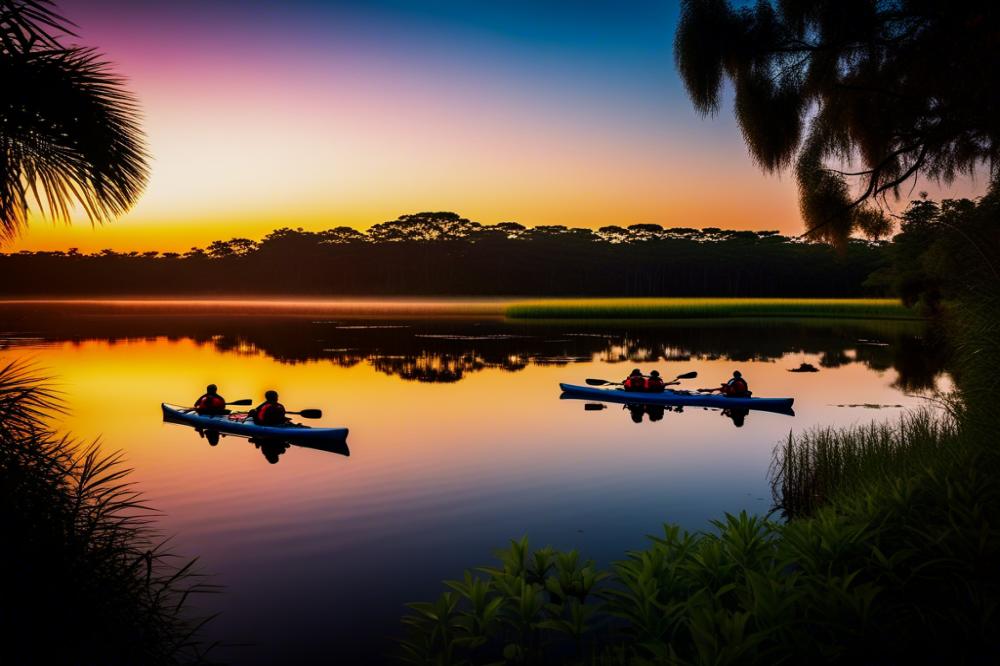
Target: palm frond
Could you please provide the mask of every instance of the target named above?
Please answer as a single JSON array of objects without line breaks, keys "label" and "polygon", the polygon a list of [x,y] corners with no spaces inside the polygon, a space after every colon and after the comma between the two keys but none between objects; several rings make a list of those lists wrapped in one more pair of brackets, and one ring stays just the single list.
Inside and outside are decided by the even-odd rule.
[{"label": "palm frond", "polygon": [[55,10],[55,4],[49,0],[0,0],[0,42],[4,51],[19,52],[29,51],[37,44],[50,47],[59,47],[59,33],[75,37],[74,24],[58,14]]},{"label": "palm frond", "polygon": [[27,224],[30,204],[36,204],[39,212],[54,220],[68,223],[74,206],[79,206],[93,224],[101,224],[122,215],[138,200],[148,179],[148,158],[138,102],[102,55],[94,49],[61,46],[53,31],[69,33],[69,23],[56,16],[47,2],[0,1],[0,35],[5,36],[0,57],[0,78],[4,83],[0,105],[0,243],[16,237]]}]

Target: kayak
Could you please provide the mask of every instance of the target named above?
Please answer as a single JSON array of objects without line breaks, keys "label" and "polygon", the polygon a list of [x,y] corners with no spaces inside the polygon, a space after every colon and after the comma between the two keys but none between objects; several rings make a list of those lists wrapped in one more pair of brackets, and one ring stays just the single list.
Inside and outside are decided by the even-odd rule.
[{"label": "kayak", "polygon": [[314,428],[299,424],[290,424],[278,426],[264,426],[253,423],[245,412],[222,415],[200,415],[190,408],[183,408],[161,403],[164,421],[188,425],[204,430],[250,437],[288,440],[294,442],[324,442],[345,440],[348,434],[348,428]]},{"label": "kayak", "polygon": [[563,392],[560,398],[571,399],[591,399],[619,403],[652,404],[723,408],[738,408],[760,410],[794,415],[792,408],[794,398],[783,398],[729,397],[716,394],[707,394],[668,390],[658,393],[629,392],[622,389],[606,389],[560,383]]}]

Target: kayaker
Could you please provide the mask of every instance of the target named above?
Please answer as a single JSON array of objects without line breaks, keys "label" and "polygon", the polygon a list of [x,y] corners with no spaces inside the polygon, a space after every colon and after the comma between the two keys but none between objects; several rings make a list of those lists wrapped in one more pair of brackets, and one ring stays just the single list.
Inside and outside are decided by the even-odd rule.
[{"label": "kayaker", "polygon": [[722,394],[728,397],[749,397],[751,394],[747,383],[742,377],[741,371],[733,371],[733,376],[729,381],[722,385],[720,390]]},{"label": "kayaker", "polygon": [[226,413],[226,400],[219,394],[216,384],[209,384],[206,388],[206,393],[199,397],[195,403],[194,407],[197,413],[201,415],[217,415]]},{"label": "kayaker", "polygon": [[660,376],[659,371],[653,370],[645,381],[645,391],[655,393],[663,392],[665,388],[665,383]]},{"label": "kayaker", "polygon": [[640,369],[635,368],[623,382],[624,391],[645,391],[646,379],[641,373]]},{"label": "kayaker", "polygon": [[260,425],[283,425],[286,421],[286,411],[284,406],[278,402],[278,395],[276,391],[272,390],[268,390],[265,394],[265,401],[255,408],[249,411],[249,415],[255,424]]}]

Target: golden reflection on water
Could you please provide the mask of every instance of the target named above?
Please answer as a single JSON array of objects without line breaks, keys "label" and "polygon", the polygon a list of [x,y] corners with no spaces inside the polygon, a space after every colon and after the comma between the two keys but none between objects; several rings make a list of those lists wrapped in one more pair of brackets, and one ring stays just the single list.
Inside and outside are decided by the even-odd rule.
[{"label": "golden reflection on water", "polygon": [[[619,405],[588,413],[580,401],[559,399],[559,382],[582,383],[587,376],[617,380],[629,372],[637,348],[601,342],[583,363],[530,362],[517,344],[499,353],[511,369],[486,364],[450,383],[410,382],[382,362],[378,344],[348,363],[307,357],[283,362],[262,351],[269,343],[267,326],[254,330],[255,342],[229,334],[232,348],[220,347],[213,338],[132,334],[130,339],[21,340],[1,353],[2,360],[29,359],[54,374],[70,408],[58,426],[84,441],[100,437],[108,449],[121,449],[150,505],[164,512],[160,525],[180,552],[196,556],[227,590],[204,604],[221,613],[212,637],[236,643],[276,634],[286,646],[355,645],[358,650],[394,630],[403,603],[435,593],[439,579],[459,575],[462,567],[488,562],[490,550],[521,534],[605,561],[619,557],[668,520],[699,530],[725,511],[767,511],[770,505],[766,474],[773,446],[792,430],[893,417],[899,409],[876,411],[840,408],[836,404],[922,404],[892,387],[898,373],[850,361],[857,350],[845,349],[845,364],[813,374],[787,373],[804,361],[820,367],[822,354],[791,351],[776,360],[739,362],[713,358],[640,364],[645,370],[657,367],[668,377],[696,369],[701,375],[685,387],[713,386],[740,368],[757,396],[794,397],[796,417],[751,411],[741,429],[717,410],[691,409],[636,425]],[[325,416],[311,425],[349,426],[351,458],[293,446],[273,466],[247,440],[226,436],[215,448],[187,427],[161,422],[160,402],[192,402],[212,381],[228,399],[260,398],[266,389],[276,388],[288,409],[322,408]],[[261,638],[260,659],[266,661],[285,648]],[[408,328],[382,332],[410,340],[422,332]],[[352,593],[370,600],[363,612],[354,605]],[[663,343],[668,356],[685,354],[683,348]],[[330,628],[318,633],[310,629],[321,616]],[[429,366],[443,362],[432,354],[419,361]],[[315,329],[294,329],[307,342]],[[487,343],[470,338],[460,349]]]},{"label": "golden reflection on water", "polygon": [[[835,423],[855,420],[871,415],[834,406],[846,403],[912,404],[915,400],[895,393],[887,400],[887,387],[895,377],[891,370],[877,375],[861,365],[851,364],[813,374],[788,374],[787,369],[803,361],[819,364],[815,355],[793,355],[779,362],[738,363],[758,396],[795,396],[796,418],[752,412],[739,432],[715,411],[668,415],[664,423],[646,424],[641,432],[616,405],[602,413],[583,413],[581,402],[559,400],[558,382],[578,382],[589,376],[617,379],[631,367],[630,363],[575,363],[568,365],[531,365],[516,373],[485,369],[452,384],[419,384],[375,371],[368,362],[344,368],[324,361],[283,364],[259,352],[218,352],[211,343],[160,339],[66,343],[14,352],[54,371],[70,408],[61,426],[81,438],[102,437],[107,444],[124,450],[146,487],[165,493],[177,493],[174,483],[194,487],[199,481],[197,468],[218,452],[204,451],[184,427],[159,423],[159,402],[190,403],[210,381],[218,384],[226,398],[260,400],[265,389],[276,388],[289,409],[322,407],[324,418],[311,424],[350,427],[351,461],[325,459],[322,454],[294,448],[281,461],[307,460],[340,475],[337,486],[345,490],[360,476],[395,485],[393,493],[474,469],[479,476],[497,475],[500,467],[532,469],[569,460],[585,465],[590,453],[598,457],[590,463],[604,468],[642,454],[621,447],[622,440],[653,439],[669,447],[672,464],[689,456],[709,462],[747,458],[748,449],[756,456],[773,445],[777,436],[810,423]],[[689,387],[710,386],[726,378],[737,364],[724,360],[703,360],[659,366],[666,376],[697,368],[702,377],[685,383]],[[228,437],[223,448],[247,450],[230,460],[224,476],[238,483],[242,464],[253,470],[264,461],[244,454],[251,448],[241,440]],[[298,487],[300,479],[286,471],[269,480]]]}]

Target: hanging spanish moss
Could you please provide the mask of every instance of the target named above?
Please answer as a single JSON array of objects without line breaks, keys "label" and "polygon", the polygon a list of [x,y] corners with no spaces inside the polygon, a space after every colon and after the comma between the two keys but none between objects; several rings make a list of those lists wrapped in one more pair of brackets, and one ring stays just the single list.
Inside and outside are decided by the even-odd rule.
[{"label": "hanging spanish moss", "polygon": [[731,80],[735,93],[735,113],[753,161],[768,172],[796,164],[802,213],[810,236],[842,244],[853,232],[882,236],[892,228],[884,212],[889,197],[901,198],[919,177],[948,182],[984,168],[995,178],[1000,161],[1000,94],[985,73],[1000,69],[1000,10],[988,3],[951,4],[881,0],[834,2],[826,0],[761,2],[742,8],[723,0],[684,0],[675,43],[675,62],[696,110],[713,115],[720,107],[724,79]]}]

